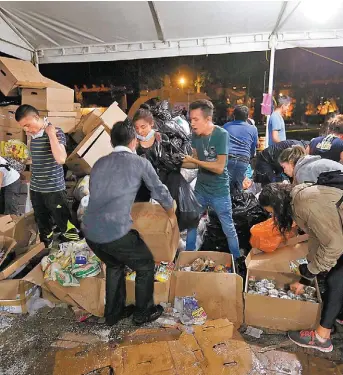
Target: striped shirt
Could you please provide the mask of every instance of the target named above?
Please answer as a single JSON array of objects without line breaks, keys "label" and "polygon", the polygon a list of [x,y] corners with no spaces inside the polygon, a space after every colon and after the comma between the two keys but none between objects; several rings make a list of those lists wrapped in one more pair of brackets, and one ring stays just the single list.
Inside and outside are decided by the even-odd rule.
[{"label": "striped shirt", "polygon": [[[31,143],[30,148],[32,160],[32,173],[30,189],[36,192],[40,192],[45,193],[62,191],[65,190],[64,170],[62,165],[60,165],[56,162],[52,153],[50,142],[48,135],[44,132],[42,137],[31,139]],[[60,128],[56,128],[57,132],[56,134],[60,144],[66,146],[66,139],[63,132]]]}]

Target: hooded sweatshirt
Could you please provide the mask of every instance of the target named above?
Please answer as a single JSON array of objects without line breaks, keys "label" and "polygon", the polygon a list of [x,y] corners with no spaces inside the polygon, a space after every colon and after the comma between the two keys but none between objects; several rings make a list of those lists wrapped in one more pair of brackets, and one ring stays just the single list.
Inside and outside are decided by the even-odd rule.
[{"label": "hooded sweatshirt", "polygon": [[308,155],[300,159],[295,166],[294,171],[294,183],[299,184],[309,182],[316,183],[320,174],[324,172],[337,171],[343,171],[343,165],[334,161],[327,159],[323,159],[319,156]]}]

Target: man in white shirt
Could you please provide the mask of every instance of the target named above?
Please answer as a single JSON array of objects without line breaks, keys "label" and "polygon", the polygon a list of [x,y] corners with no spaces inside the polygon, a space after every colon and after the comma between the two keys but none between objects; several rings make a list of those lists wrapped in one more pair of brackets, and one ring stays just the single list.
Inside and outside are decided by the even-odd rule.
[{"label": "man in white shirt", "polygon": [[0,214],[5,214],[18,215],[19,196],[20,190],[20,176],[18,172],[14,169],[9,166],[7,162],[4,158],[0,157]]}]

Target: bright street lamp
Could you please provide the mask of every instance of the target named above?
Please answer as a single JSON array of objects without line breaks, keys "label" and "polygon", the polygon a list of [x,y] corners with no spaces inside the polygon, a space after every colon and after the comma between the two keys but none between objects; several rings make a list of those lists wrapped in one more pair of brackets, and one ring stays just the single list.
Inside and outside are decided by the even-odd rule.
[{"label": "bright street lamp", "polygon": [[185,82],[185,80],[182,76],[179,81],[181,85],[182,89],[183,90]]}]

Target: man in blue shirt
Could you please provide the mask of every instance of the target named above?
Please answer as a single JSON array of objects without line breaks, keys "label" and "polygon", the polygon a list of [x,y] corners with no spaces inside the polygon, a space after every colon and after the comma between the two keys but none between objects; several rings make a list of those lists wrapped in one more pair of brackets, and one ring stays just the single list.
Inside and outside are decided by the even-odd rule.
[{"label": "man in blue shirt", "polygon": [[258,139],[258,133],[257,128],[253,125],[248,124],[247,119],[248,121],[249,110],[247,106],[239,105],[235,107],[233,114],[234,116],[234,121],[225,124],[224,129],[229,133],[228,152],[228,162],[227,167],[229,176],[231,195],[236,190],[242,191],[243,187],[243,181],[251,158],[255,156]]},{"label": "man in blue shirt", "polygon": [[271,146],[282,141],[286,141],[286,136],[285,123],[283,118],[286,114],[289,107],[291,103],[291,99],[288,97],[281,97],[278,101],[278,105],[270,117],[268,125],[268,146]]}]

